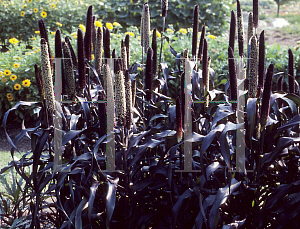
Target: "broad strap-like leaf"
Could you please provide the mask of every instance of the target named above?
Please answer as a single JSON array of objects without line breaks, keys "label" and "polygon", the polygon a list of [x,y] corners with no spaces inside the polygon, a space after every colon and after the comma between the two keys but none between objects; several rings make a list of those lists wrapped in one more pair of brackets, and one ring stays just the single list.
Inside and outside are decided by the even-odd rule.
[{"label": "broad strap-like leaf", "polygon": [[114,179],[109,179],[107,183],[108,185],[108,191],[106,197],[106,215],[107,213],[106,220],[106,227],[109,228],[109,225],[114,211],[116,200],[116,192],[117,186],[119,179],[118,177]]}]

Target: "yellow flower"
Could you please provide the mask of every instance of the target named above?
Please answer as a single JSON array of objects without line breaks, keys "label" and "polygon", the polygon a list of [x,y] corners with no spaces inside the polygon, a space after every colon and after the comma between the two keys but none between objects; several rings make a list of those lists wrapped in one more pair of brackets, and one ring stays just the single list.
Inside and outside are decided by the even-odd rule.
[{"label": "yellow flower", "polygon": [[11,75],[11,71],[9,70],[5,70],[4,73],[5,76],[7,76]]},{"label": "yellow flower", "polygon": [[13,81],[17,79],[17,76],[15,75],[11,75],[10,79]]},{"label": "yellow flower", "polygon": [[32,1],[33,0],[28,0],[28,3],[31,3]]},{"label": "yellow flower", "polygon": [[60,26],[61,28],[62,26],[62,24],[58,22],[56,22],[56,25]]},{"label": "yellow flower", "polygon": [[6,82],[7,80],[6,76],[5,78],[4,76],[2,79],[3,82]]},{"label": "yellow flower", "polygon": [[35,40],[36,40],[36,37],[33,37],[30,39]]},{"label": "yellow flower", "polygon": [[82,31],[85,32],[86,31],[86,27],[82,24],[79,25],[79,26]]},{"label": "yellow flower", "polygon": [[165,30],[168,32],[174,33],[174,31],[172,29],[168,28]]},{"label": "yellow flower", "polygon": [[14,100],[13,99],[12,97],[7,99],[10,101]]},{"label": "yellow flower", "polygon": [[55,32],[51,32],[52,35],[55,35]]},{"label": "yellow flower", "polygon": [[51,5],[51,9],[53,9],[57,7],[55,6],[57,5],[53,4]]},{"label": "yellow flower", "polygon": [[96,22],[94,23],[97,27],[101,27],[102,29],[102,23],[98,21],[94,21]]},{"label": "yellow flower", "polygon": [[27,52],[29,53],[25,53],[25,55],[31,55],[31,52]]},{"label": "yellow flower", "polygon": [[117,23],[119,22],[114,22],[113,25],[117,27],[122,27],[121,24]]},{"label": "yellow flower", "polygon": [[26,8],[26,5],[23,5],[22,8]]},{"label": "yellow flower", "polygon": [[74,33],[71,33],[71,37],[72,35],[76,40],[77,36],[76,32],[72,32]]},{"label": "yellow flower", "polygon": [[106,27],[110,30],[114,29],[113,28],[113,25],[111,23],[107,22],[106,25]]},{"label": "yellow flower", "polygon": [[16,63],[13,65],[15,68],[19,68],[20,64]]},{"label": "yellow flower", "polygon": [[156,30],[156,33],[159,38],[161,38],[161,33],[158,33],[160,32]]},{"label": "yellow flower", "polygon": [[34,13],[37,13],[38,11],[37,7],[36,9],[35,7],[33,10]]},{"label": "yellow flower", "polygon": [[41,32],[39,31],[35,31],[36,34],[39,34]]},{"label": "yellow flower", "polygon": [[4,72],[0,71],[0,75],[2,78],[3,73]]},{"label": "yellow flower", "polygon": [[93,61],[94,57],[94,54],[91,54],[91,58]]},{"label": "yellow flower", "polygon": [[25,87],[29,87],[31,83],[30,80],[26,79],[27,80],[22,81],[22,85]]},{"label": "yellow flower", "polygon": [[133,6],[133,3],[134,5],[133,0],[130,0],[130,1]]},{"label": "yellow flower", "polygon": [[13,44],[17,44],[19,42],[16,38],[12,38],[8,40],[10,41],[9,42]]},{"label": "yellow flower", "polygon": [[44,10],[43,12],[42,10],[41,15],[43,18],[47,17],[47,14]]},{"label": "yellow flower", "polygon": [[187,34],[187,29],[181,28],[179,31],[180,33]]},{"label": "yellow flower", "polygon": [[15,59],[18,60],[16,59],[21,60],[21,58],[17,56],[13,58]]},{"label": "yellow flower", "polygon": [[21,16],[24,17],[25,16],[25,12],[23,11],[21,11]]},{"label": "yellow flower", "polygon": [[26,98],[30,98],[30,94],[28,94],[27,93]]},{"label": "yellow flower", "polygon": [[14,87],[15,90],[20,90],[21,89],[21,85],[19,84],[15,84]]},{"label": "yellow flower", "polygon": [[129,34],[130,36],[134,37],[134,33],[132,32],[125,32],[125,34]]},{"label": "yellow flower", "polygon": [[210,35],[208,35],[209,38],[214,39],[216,38],[216,36]]},{"label": "yellow flower", "polygon": [[12,98],[12,94],[11,93],[7,93],[7,98],[9,98],[7,99]]},{"label": "yellow flower", "polygon": [[78,1],[75,1],[75,5],[78,5]]}]

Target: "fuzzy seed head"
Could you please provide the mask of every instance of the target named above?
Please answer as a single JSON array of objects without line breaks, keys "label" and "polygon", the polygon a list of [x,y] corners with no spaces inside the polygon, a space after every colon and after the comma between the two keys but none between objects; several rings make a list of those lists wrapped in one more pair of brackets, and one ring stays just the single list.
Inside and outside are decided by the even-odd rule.
[{"label": "fuzzy seed head", "polygon": [[44,87],[45,93],[46,102],[47,110],[51,112],[51,114],[54,110],[55,99],[54,98],[53,82],[50,63],[49,59],[48,46],[48,45],[45,39],[43,37],[41,40],[41,65],[42,79]]},{"label": "fuzzy seed head", "polygon": [[267,123],[268,115],[269,117],[270,105],[270,101],[272,89],[272,82],[274,71],[274,66],[272,62],[269,66],[267,71],[266,78],[264,86],[262,101],[261,116],[261,125],[263,129]]},{"label": "fuzzy seed head", "polygon": [[258,82],[258,75],[257,77],[258,71],[258,51],[257,40],[255,36],[253,36],[250,41],[250,51],[249,70],[249,98],[254,98],[256,97]]},{"label": "fuzzy seed head", "polygon": [[61,36],[61,32],[58,28],[58,30],[56,30],[55,37],[55,57],[57,58],[61,58],[63,56],[62,51],[62,43]]},{"label": "fuzzy seed head", "polygon": [[229,41],[229,45],[233,50],[234,51],[235,38],[236,30],[236,19],[234,11],[232,9],[231,14],[230,28]]},{"label": "fuzzy seed head", "polygon": [[238,31],[238,42],[239,52],[239,56],[243,57],[244,55],[244,25],[243,21],[242,10],[240,5],[240,1],[238,0],[237,1],[237,15]]},{"label": "fuzzy seed head", "polygon": [[203,49],[205,34],[205,29],[206,31],[205,27],[205,23],[202,28],[202,30],[200,40],[198,54],[198,58],[200,62],[202,58]]},{"label": "fuzzy seed head", "polygon": [[294,57],[293,53],[291,49],[288,50],[289,58],[288,66],[289,82],[289,92],[291,93],[295,93],[294,71]]},{"label": "fuzzy seed head", "polygon": [[161,2],[162,16],[163,17],[167,17],[168,4],[168,0],[162,0]]},{"label": "fuzzy seed head", "polygon": [[63,59],[64,67],[64,71],[66,82],[66,91],[69,96],[69,98],[74,98],[75,94],[75,81],[72,62],[71,53],[69,49],[67,44],[64,41],[63,43],[63,49],[64,61]]},{"label": "fuzzy seed head", "polygon": [[78,64],[79,82],[79,87],[82,91],[86,86],[86,75],[85,62],[85,58],[84,45],[83,34],[81,30],[82,29],[78,29],[77,34],[77,44],[78,60]]},{"label": "fuzzy seed head", "polygon": [[153,77],[155,77],[157,73],[157,32],[156,34],[157,30],[158,29],[154,28],[152,38],[152,42],[153,58],[153,67],[152,71]]},{"label": "fuzzy seed head", "polygon": [[52,70],[54,69],[53,62],[51,58],[52,58],[49,42],[48,37],[48,33],[43,19],[39,19],[38,22],[39,29],[41,38],[44,38],[46,42],[48,47],[48,51],[50,64]]},{"label": "fuzzy seed head", "polygon": [[127,129],[130,129],[131,125],[131,121],[132,107],[132,96],[131,81],[128,70],[126,70],[125,73],[125,88],[126,106],[126,125]]},{"label": "fuzzy seed head", "polygon": [[129,34],[126,34],[125,39],[125,44],[127,56],[127,65],[129,69],[130,67],[130,38]]},{"label": "fuzzy seed head", "polygon": [[253,24],[254,28],[257,28],[258,26],[259,14],[258,16],[259,7],[258,0],[253,0]]},{"label": "fuzzy seed head", "polygon": [[116,75],[115,76],[115,81],[116,97],[115,102],[116,100],[116,115],[121,126],[125,126],[125,120],[126,108],[125,87],[124,76],[122,71],[118,71]]},{"label": "fuzzy seed head", "polygon": [[264,77],[265,69],[265,41],[264,30],[263,30],[260,35],[259,42],[259,66],[258,73],[259,75],[258,80],[258,84],[259,88],[262,88],[263,86]]},{"label": "fuzzy seed head", "polygon": [[93,7],[94,6],[90,5],[87,11],[86,26],[86,30],[84,40],[85,52],[85,56],[89,61],[91,60],[92,48],[92,39],[93,25],[94,27],[93,20]]},{"label": "fuzzy seed head", "polygon": [[123,69],[126,70],[128,69],[127,62],[127,53],[125,45],[122,39],[121,46],[121,54]]},{"label": "fuzzy seed head", "polygon": [[[234,57],[234,53],[231,47],[228,47],[228,58],[229,70],[230,88],[230,100],[232,101],[236,101],[237,99],[237,73],[235,61]],[[236,107],[236,105],[234,102],[233,104],[233,108],[235,111]]]},{"label": "fuzzy seed head", "polygon": [[95,51],[95,67],[96,71],[99,76],[101,75],[102,58],[103,42],[103,40],[101,28],[100,27],[97,29],[97,33],[95,47],[94,53]]},{"label": "fuzzy seed head", "polygon": [[146,92],[146,98],[148,101],[152,99],[151,98],[152,92],[151,93],[152,88],[153,74],[152,75],[153,63],[153,51],[149,46],[147,53],[146,67],[145,82],[145,88],[149,90],[149,91]]},{"label": "fuzzy seed head", "polygon": [[71,44],[68,36],[66,36],[65,39],[65,41],[67,44],[71,53],[72,58],[73,68],[76,69],[77,67],[77,59],[73,48]]},{"label": "fuzzy seed head", "polygon": [[143,46],[146,53],[150,44],[150,12],[149,7],[147,3],[145,3],[144,13],[143,22],[144,22],[143,25]]},{"label": "fuzzy seed head", "polygon": [[135,106],[136,90],[136,82],[135,78],[132,82],[132,106]]},{"label": "fuzzy seed head", "polygon": [[199,21],[199,5],[197,5],[199,4],[195,5],[194,9],[194,13],[193,28],[192,47],[192,57],[196,57],[197,45],[198,37]]}]

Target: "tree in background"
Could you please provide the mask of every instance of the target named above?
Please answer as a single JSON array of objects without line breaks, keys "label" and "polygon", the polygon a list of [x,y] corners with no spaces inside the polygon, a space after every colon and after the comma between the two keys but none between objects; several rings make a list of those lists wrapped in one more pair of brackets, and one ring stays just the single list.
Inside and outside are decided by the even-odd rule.
[{"label": "tree in background", "polygon": [[279,17],[279,14],[280,6],[292,1],[294,2],[298,2],[300,0],[273,0],[276,2],[277,6],[277,17]]}]

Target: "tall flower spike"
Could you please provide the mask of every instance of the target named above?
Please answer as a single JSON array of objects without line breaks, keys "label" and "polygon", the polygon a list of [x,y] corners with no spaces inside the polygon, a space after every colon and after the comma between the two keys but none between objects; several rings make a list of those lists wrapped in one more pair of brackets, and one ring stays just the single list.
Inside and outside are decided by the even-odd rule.
[{"label": "tall flower spike", "polygon": [[132,82],[132,105],[134,108],[135,104],[136,90],[136,81],[135,78]]},{"label": "tall flower spike", "polygon": [[77,44],[78,60],[78,64],[79,82],[79,88],[83,91],[86,86],[86,77],[85,60],[84,47],[83,34],[81,30],[82,29],[78,29],[77,34]]},{"label": "tall flower spike", "polygon": [[34,65],[35,71],[35,77],[38,90],[41,101],[43,101],[45,98],[45,93],[42,79],[39,68],[38,68],[37,64]]},{"label": "tall flower spike", "polygon": [[67,44],[64,41],[63,43],[63,54],[64,58],[63,62],[64,64],[64,68],[66,84],[66,91],[69,96],[69,98],[73,100],[75,97],[75,80],[73,70],[72,60],[70,51]]},{"label": "tall flower spike", "polygon": [[143,26],[143,33],[144,31],[143,35],[144,43],[143,48],[144,46],[145,53],[147,52],[148,48],[150,45],[150,12],[149,7],[147,3],[145,3],[144,14],[143,23],[144,21]]},{"label": "tall flower spike", "polygon": [[86,26],[86,30],[84,40],[85,52],[85,56],[89,61],[91,60],[92,48],[92,41],[93,23],[93,5],[89,6],[87,11]]},{"label": "tall flower spike", "polygon": [[[207,41],[208,40],[204,39],[203,57],[202,64],[202,73],[203,85],[205,86],[205,90],[207,91],[206,89],[209,85],[208,78],[208,48]],[[204,91],[203,92],[204,94]]]},{"label": "tall flower spike", "polygon": [[43,19],[39,19],[38,22],[39,29],[41,38],[44,38],[46,40],[48,47],[49,58],[50,64],[52,71],[54,68],[52,58],[49,42],[48,37],[48,35],[45,24]]},{"label": "tall flower spike", "polygon": [[[107,103],[112,104],[114,103],[114,90],[113,81],[111,73],[111,70],[108,64],[104,64],[103,66],[104,80],[105,78],[104,82],[108,82],[104,85],[106,91],[107,99]],[[115,121],[115,116],[114,118],[114,123]]]},{"label": "tall flower spike", "polygon": [[41,40],[41,65],[42,79],[44,87],[45,93],[46,102],[47,110],[51,113],[55,112],[54,111],[55,98],[54,97],[53,83],[51,69],[49,58],[48,47],[46,40],[43,37]]},{"label": "tall flower spike", "polygon": [[130,67],[130,38],[129,34],[126,34],[125,39],[125,44],[127,56],[127,65],[129,69]]},{"label": "tall flower spike", "polygon": [[130,129],[131,125],[131,121],[132,107],[132,96],[131,81],[128,70],[126,70],[125,73],[125,88],[126,106],[126,125],[127,129]]},{"label": "tall flower spike", "polygon": [[121,66],[121,61],[122,60],[118,59],[116,65],[117,72],[115,77],[115,81],[116,99],[115,97],[116,105],[116,115],[118,118],[119,123],[121,126],[125,126],[125,118],[126,110],[125,91],[125,85],[123,71],[120,70]]},{"label": "tall flower spike", "polygon": [[270,100],[272,89],[272,82],[274,71],[274,67],[273,63],[271,63],[268,68],[265,81],[263,93],[261,111],[261,125],[262,129],[266,126],[269,114],[270,108]]},{"label": "tall flower spike", "polygon": [[257,93],[258,77],[257,78],[258,66],[258,52],[257,41],[256,36],[253,36],[250,41],[251,45],[250,46],[250,51],[249,70],[249,98],[255,98]]},{"label": "tall flower spike", "polygon": [[[252,36],[254,36],[253,18],[253,15],[251,11],[248,15],[248,24],[247,41],[247,57],[249,58],[250,56],[250,40]],[[247,61],[247,70],[249,70],[249,60],[248,58]]]},{"label": "tall flower spike", "polygon": [[145,14],[144,16],[145,12],[144,14],[145,10],[145,5],[143,5],[143,8],[141,18],[140,34],[141,36],[141,47],[144,47],[144,29],[143,31],[144,24],[144,20]]},{"label": "tall flower spike", "polygon": [[149,47],[147,51],[146,69],[145,80],[145,88],[149,90],[149,91],[146,92],[146,98],[148,101],[152,99],[151,98],[152,92],[151,93],[152,88],[153,74],[152,76],[153,62],[153,50]]},{"label": "tall flower spike", "polygon": [[[61,32],[58,28],[58,30],[56,30],[55,37],[55,57],[58,58],[62,58],[63,56],[62,47]],[[62,94],[65,94],[66,92],[66,84],[65,79],[64,68],[62,68]]]},{"label": "tall flower spike", "polygon": [[93,25],[92,29],[93,27],[92,34],[92,52],[95,56],[95,50],[97,35],[97,28],[95,24],[96,18],[96,16],[93,16]]},{"label": "tall flower spike", "polygon": [[[234,53],[231,47],[229,45],[228,50],[228,58],[229,70],[230,88],[230,100],[232,101],[236,101],[237,99],[237,73],[235,61],[234,57]],[[236,103],[233,103],[233,109],[236,110]]]},{"label": "tall flower spike", "polygon": [[259,64],[258,75],[259,73],[258,80],[258,87],[261,88],[263,87],[265,70],[265,39],[264,30],[263,30],[260,35],[259,42]]},{"label": "tall flower spike", "polygon": [[242,11],[241,7],[240,2],[241,1],[237,0],[237,15],[238,31],[238,39],[239,55],[240,57],[244,57],[244,27],[243,20]]},{"label": "tall flower spike", "polygon": [[253,0],[253,25],[256,30],[258,26],[259,15],[258,14],[259,9],[259,5],[258,0]]},{"label": "tall flower spike", "polygon": [[291,49],[289,49],[288,52],[289,56],[288,65],[289,83],[289,93],[295,93],[295,89],[294,74],[294,57],[293,53]]},{"label": "tall flower spike", "polygon": [[185,108],[184,110],[185,102],[185,93],[184,91],[185,87],[184,89],[185,80],[185,76],[184,71],[181,75],[180,82],[180,93],[181,103],[181,107],[182,117],[184,117],[184,112]]},{"label": "tall flower spike", "polygon": [[99,77],[101,75],[102,59],[103,40],[101,28],[99,27],[97,30],[96,40],[95,47],[95,51],[94,49],[95,55],[95,69]]},{"label": "tall flower spike", "polygon": [[197,45],[198,37],[199,21],[199,6],[197,3],[194,8],[194,14],[193,25],[193,29],[192,46],[192,55],[193,59],[195,57],[196,59]]},{"label": "tall flower spike", "polygon": [[167,17],[168,4],[168,0],[161,0],[161,5],[162,13],[162,17]]},{"label": "tall flower spike", "polygon": [[176,131],[177,141],[178,143],[182,140],[183,134],[182,121],[182,117],[181,104],[180,99],[178,96],[176,99]]},{"label": "tall flower spike", "polygon": [[205,23],[202,28],[202,30],[200,40],[198,54],[198,58],[200,62],[202,58],[203,48],[204,41],[205,35],[205,29],[206,31],[205,27]]},{"label": "tall flower spike", "polygon": [[72,58],[73,68],[76,69],[77,67],[77,59],[73,48],[71,44],[68,36],[66,36],[65,39],[65,41],[67,44],[71,53]]},{"label": "tall flower spike", "polygon": [[61,32],[59,29],[57,29],[55,35],[55,57],[58,58],[62,58],[63,54],[62,51],[62,47]]},{"label": "tall flower spike", "polygon": [[111,53],[110,48],[110,33],[109,29],[105,29],[105,43],[103,44],[104,46],[104,57],[106,58],[110,58],[110,51]]},{"label": "tall flower spike", "polygon": [[122,39],[121,42],[121,53],[122,61],[123,69],[126,70],[128,69],[127,62],[127,54],[125,45]]},{"label": "tall flower spike", "polygon": [[152,71],[153,77],[155,77],[157,73],[157,30],[155,27],[153,31],[152,42],[153,58],[153,67]]},{"label": "tall flower spike", "polygon": [[235,38],[236,30],[236,19],[234,11],[232,9],[231,14],[230,28],[229,41],[229,45],[233,50],[234,51]]}]

